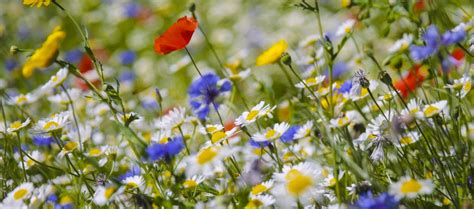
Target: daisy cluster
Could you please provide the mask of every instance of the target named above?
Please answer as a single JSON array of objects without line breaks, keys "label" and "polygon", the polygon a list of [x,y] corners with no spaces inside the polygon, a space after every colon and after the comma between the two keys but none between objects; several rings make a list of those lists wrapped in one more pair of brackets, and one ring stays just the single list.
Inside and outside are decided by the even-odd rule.
[{"label": "daisy cluster", "polygon": [[[5,70],[0,73],[0,208],[305,208],[378,209],[415,208],[471,208],[473,204],[474,126],[471,88],[474,69],[474,8],[470,0],[442,1],[415,0],[401,1],[311,0],[277,1],[212,0],[200,2],[166,0],[154,1],[90,1],[24,0],[6,3],[0,10],[0,39],[0,43],[12,46],[2,61]],[[17,32],[16,36],[4,33],[4,29]]]}]

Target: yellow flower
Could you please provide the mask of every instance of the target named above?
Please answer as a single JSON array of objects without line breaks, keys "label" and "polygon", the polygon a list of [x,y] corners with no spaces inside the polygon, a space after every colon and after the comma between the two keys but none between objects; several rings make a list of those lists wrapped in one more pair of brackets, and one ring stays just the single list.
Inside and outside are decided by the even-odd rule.
[{"label": "yellow flower", "polygon": [[42,5],[47,6],[51,3],[51,0],[23,0],[23,4],[25,5],[34,6],[41,7]]},{"label": "yellow flower", "polygon": [[287,42],[284,40],[280,40],[265,51],[257,57],[256,62],[256,66],[261,66],[271,64],[277,61],[282,55],[286,50],[288,46]]},{"label": "yellow flower", "polygon": [[59,42],[65,39],[66,33],[60,29],[62,28],[58,26],[53,31],[47,38],[40,48],[36,49],[32,55],[32,56],[28,58],[22,69],[22,74],[26,77],[30,77],[33,73],[35,69],[40,68],[45,68],[49,66],[57,55],[58,54]]}]

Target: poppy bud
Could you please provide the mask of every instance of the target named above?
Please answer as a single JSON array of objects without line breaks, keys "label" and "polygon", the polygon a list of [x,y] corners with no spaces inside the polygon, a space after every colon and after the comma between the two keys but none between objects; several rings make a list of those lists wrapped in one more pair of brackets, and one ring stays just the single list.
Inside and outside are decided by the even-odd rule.
[{"label": "poppy bud", "polygon": [[280,60],[281,60],[282,63],[289,66],[289,64],[290,66],[292,62],[291,57],[288,53],[284,53]]},{"label": "poppy bud", "polygon": [[192,3],[189,8],[189,11],[192,13],[194,13],[196,9],[196,7],[195,3]]},{"label": "poppy bud", "polygon": [[382,82],[389,86],[393,85],[392,84],[392,79],[390,75],[385,71],[381,71],[383,72],[380,72],[379,77]]}]

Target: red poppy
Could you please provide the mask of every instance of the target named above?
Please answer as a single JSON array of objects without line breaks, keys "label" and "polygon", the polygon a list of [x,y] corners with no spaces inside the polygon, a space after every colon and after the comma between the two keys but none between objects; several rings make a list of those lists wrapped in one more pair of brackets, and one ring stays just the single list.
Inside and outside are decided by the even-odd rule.
[{"label": "red poppy", "polygon": [[404,98],[408,97],[409,93],[413,92],[416,88],[422,84],[426,77],[425,73],[423,73],[423,71],[419,65],[417,65],[412,68],[404,78],[398,81],[394,84],[395,88],[400,91],[400,92]]},{"label": "red poppy", "polygon": [[464,52],[463,50],[459,48],[455,48],[452,52],[451,54],[453,58],[454,58],[459,61],[463,59],[464,57]]},{"label": "red poppy", "polygon": [[418,0],[414,5],[413,10],[416,12],[420,12],[424,10],[425,8],[425,4],[424,0]]},{"label": "red poppy", "polygon": [[192,17],[185,17],[187,16],[181,18],[175,23],[166,31],[160,36],[155,39],[155,51],[160,54],[163,55],[170,53],[174,51],[182,49],[186,47],[190,41],[191,38],[199,23]]}]

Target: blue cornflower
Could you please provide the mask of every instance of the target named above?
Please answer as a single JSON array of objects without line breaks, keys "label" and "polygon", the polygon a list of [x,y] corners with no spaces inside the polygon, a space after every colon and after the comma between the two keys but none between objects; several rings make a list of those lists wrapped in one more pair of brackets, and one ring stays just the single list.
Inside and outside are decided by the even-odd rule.
[{"label": "blue cornflower", "polygon": [[459,65],[461,62],[453,57],[454,56],[448,56],[443,59],[441,64],[443,72],[449,72],[450,69],[454,67]]},{"label": "blue cornflower", "polygon": [[437,27],[434,25],[430,25],[425,32],[422,37],[426,44],[425,46],[418,46],[414,45],[410,46],[410,55],[413,60],[417,61],[421,61],[429,57],[435,53],[436,53],[440,45],[440,36]]},{"label": "blue cornflower", "polygon": [[136,76],[134,72],[132,71],[125,71],[121,73],[119,77],[119,81],[124,82],[131,82],[135,80]]},{"label": "blue cornflower", "polygon": [[184,147],[183,137],[175,137],[175,138],[171,138],[168,142],[162,144],[160,143],[155,143],[149,146],[146,150],[147,153],[151,160],[156,161],[154,160],[159,160],[163,158],[167,159],[180,153],[180,152]]},{"label": "blue cornflower", "polygon": [[254,141],[251,137],[249,140],[249,144],[253,147],[258,148],[263,148],[268,146],[272,143],[269,141],[258,142]]},{"label": "blue cornflower", "polygon": [[295,125],[293,126],[292,126],[285,132],[281,135],[280,139],[281,141],[286,143],[290,142],[294,140],[294,137],[297,132],[300,128],[300,126]]},{"label": "blue cornflower", "polygon": [[341,86],[338,90],[338,92],[342,94],[343,93],[347,93],[351,90],[352,86],[352,80],[346,80]]},{"label": "blue cornflower", "polygon": [[463,25],[461,25],[449,31],[446,31],[443,35],[441,39],[442,44],[446,46],[447,46],[459,43],[460,42],[465,38],[467,34],[465,30]]},{"label": "blue cornflower", "polygon": [[221,80],[216,74],[212,73],[207,73],[192,83],[188,90],[188,93],[190,97],[190,104],[193,110],[194,114],[196,114],[199,119],[205,119],[209,113],[211,103],[217,109],[219,104],[215,101],[221,94],[231,90],[232,84],[227,80]]},{"label": "blue cornflower", "polygon": [[15,68],[19,66],[18,62],[16,60],[12,59],[6,59],[4,65],[5,65],[5,69],[10,72],[14,70],[15,70]]},{"label": "blue cornflower", "polygon": [[129,18],[133,18],[138,17],[139,14],[141,9],[140,5],[135,3],[129,3],[124,6],[124,12],[125,16]]},{"label": "blue cornflower", "polygon": [[359,200],[349,207],[352,209],[394,209],[398,208],[398,200],[393,196],[387,193],[383,193],[376,197],[373,197],[372,193],[370,191],[365,194],[360,196]]},{"label": "blue cornflower", "polygon": [[129,50],[122,52],[119,56],[119,57],[121,64],[125,65],[129,65],[133,63],[135,61],[136,57],[136,53],[130,50]]},{"label": "blue cornflower", "polygon": [[73,49],[75,50],[71,50],[65,53],[64,59],[66,62],[73,63],[79,63],[83,56],[83,52],[82,51],[78,49]]},{"label": "blue cornflower", "polygon": [[134,166],[124,174],[119,176],[118,179],[120,181],[121,181],[129,177],[136,176],[136,175],[140,175],[141,173],[140,167],[138,166]]},{"label": "blue cornflower", "polygon": [[33,136],[33,143],[38,146],[45,146],[49,147],[54,142],[52,137],[51,136],[43,135],[37,135]]},{"label": "blue cornflower", "polygon": [[[348,67],[346,63],[339,61],[340,62],[336,62],[333,66],[333,79],[337,79],[341,76],[346,72],[347,72],[349,68]],[[327,68],[324,72],[324,74],[326,77],[326,79],[329,79],[329,71]]]}]

